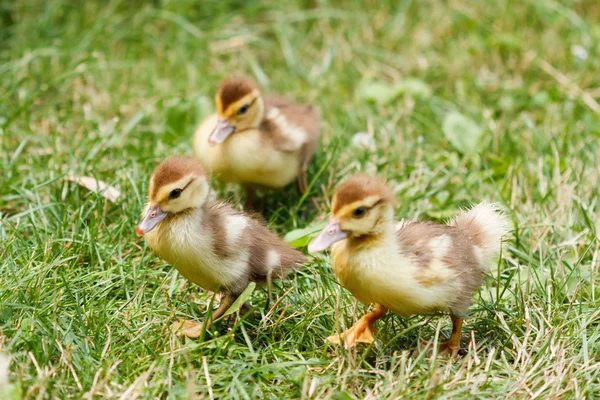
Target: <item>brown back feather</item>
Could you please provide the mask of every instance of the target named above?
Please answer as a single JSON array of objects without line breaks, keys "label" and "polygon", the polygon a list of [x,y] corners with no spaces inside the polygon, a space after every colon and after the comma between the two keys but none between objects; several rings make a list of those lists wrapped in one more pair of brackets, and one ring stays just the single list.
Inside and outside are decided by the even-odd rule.
[{"label": "brown back feather", "polygon": [[463,229],[448,225],[429,222],[406,222],[396,233],[397,239],[400,246],[400,252],[411,257],[423,268],[428,268],[433,258],[432,251],[430,245],[431,240],[439,236],[446,235],[451,238],[451,246],[449,252],[440,260],[449,268],[457,271],[457,278],[462,284],[460,293],[456,300],[451,306],[452,313],[459,317],[465,314],[470,305],[473,292],[480,287],[485,276],[485,270],[480,266],[473,250],[474,243]]},{"label": "brown back feather", "polygon": [[[308,163],[314,154],[316,150],[321,131],[321,126],[320,113],[318,108],[312,105],[298,104],[292,102],[282,97],[270,95],[264,98],[265,104],[265,115],[268,115],[269,110],[276,107],[289,124],[303,129],[306,133],[307,137],[305,142],[302,146],[301,164]],[[284,134],[280,132],[278,126],[268,118],[264,118],[261,124],[261,132],[271,139],[276,149],[283,151],[294,151],[298,148],[292,148],[295,144],[291,142]]]},{"label": "brown back feather", "polygon": [[[247,249],[249,256],[248,264],[249,270],[249,275],[245,281],[237,282],[235,287],[225,288],[229,292],[237,294],[244,290],[249,282],[265,283],[269,279],[281,279],[302,267],[305,261],[305,257],[303,253],[288,246],[278,235],[267,228],[262,221],[258,220],[252,215],[234,209],[226,203],[211,202],[205,206],[207,211],[203,224],[210,228],[213,235],[213,251],[222,258],[234,256],[230,250],[226,240],[226,230],[223,224],[224,217],[228,215],[242,215],[248,218],[248,224],[240,236],[239,242],[235,244],[236,249]],[[280,257],[280,266],[269,272],[267,264],[267,255],[269,250],[276,250]]]}]

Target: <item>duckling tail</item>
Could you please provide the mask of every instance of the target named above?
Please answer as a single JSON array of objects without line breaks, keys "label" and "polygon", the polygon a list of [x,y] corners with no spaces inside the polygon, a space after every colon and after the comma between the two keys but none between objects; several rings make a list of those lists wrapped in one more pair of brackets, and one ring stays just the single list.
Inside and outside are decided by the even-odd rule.
[{"label": "duckling tail", "polygon": [[459,215],[453,220],[449,224],[465,230],[471,238],[476,248],[475,248],[481,267],[488,268],[493,258],[499,251],[502,245],[502,240],[505,235],[510,232],[510,223],[507,217],[502,211],[499,205],[494,203],[483,202],[475,206]]}]

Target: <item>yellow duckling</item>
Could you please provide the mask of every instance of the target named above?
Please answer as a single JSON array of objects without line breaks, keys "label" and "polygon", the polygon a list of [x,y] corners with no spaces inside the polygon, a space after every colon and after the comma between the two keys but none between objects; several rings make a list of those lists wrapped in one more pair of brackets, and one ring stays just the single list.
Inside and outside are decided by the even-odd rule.
[{"label": "yellow duckling", "polygon": [[289,184],[297,179],[299,191],[303,193],[307,187],[306,171],[309,163],[315,152],[320,132],[320,118],[317,108],[309,105],[295,104],[277,97],[262,97],[259,89],[248,79],[241,77],[232,77],[222,83],[216,95],[216,114],[210,116],[200,124],[194,135],[194,147],[196,155],[207,170],[220,180],[242,184],[247,192],[246,207],[252,207],[254,187],[280,188]]},{"label": "yellow duckling", "polygon": [[[274,233],[244,213],[235,210],[227,204],[213,201],[208,199],[210,188],[203,167],[197,160],[187,157],[175,157],[167,160],[157,167],[150,180],[148,202],[143,213],[143,217],[136,230],[139,236],[145,235],[147,242],[157,255],[175,267],[186,278],[202,288],[223,294],[220,305],[212,314],[210,322],[220,317],[251,282],[263,283],[273,279],[282,279],[302,266],[306,258],[302,253],[289,247]],[[201,334],[202,324],[190,321],[180,321],[173,326],[183,335],[194,338]]]},{"label": "yellow duckling", "polygon": [[356,176],[343,181],[338,187],[333,197],[331,217],[327,226],[309,245],[309,252],[314,253],[332,247],[332,259],[333,271],[343,285],[361,302],[375,305],[375,310],[364,316],[352,327],[342,334],[329,337],[329,341],[335,343],[342,341],[348,349],[360,342],[373,343],[373,323],[385,315],[388,309],[403,317],[440,311],[451,314],[453,325],[452,334],[441,349],[456,354],[459,349],[462,324],[465,314],[471,303],[472,294],[480,287],[491,262],[500,249],[502,237],[509,231],[509,223],[495,204],[482,203],[459,215],[447,224],[407,221],[394,224],[392,191],[383,183],[369,176]]}]

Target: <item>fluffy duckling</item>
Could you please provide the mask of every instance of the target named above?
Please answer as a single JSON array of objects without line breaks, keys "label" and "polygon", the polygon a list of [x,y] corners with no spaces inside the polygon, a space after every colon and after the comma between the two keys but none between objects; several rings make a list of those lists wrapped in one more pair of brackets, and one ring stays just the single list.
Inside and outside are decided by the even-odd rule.
[{"label": "fluffy duckling", "polygon": [[216,95],[216,114],[210,116],[200,124],[194,135],[194,145],[195,153],[206,169],[222,181],[242,184],[246,191],[246,207],[252,207],[253,187],[281,188],[297,179],[299,191],[303,193],[307,187],[307,167],[316,150],[318,140],[320,133],[320,118],[318,108],[309,105],[295,104],[281,98],[269,96],[263,97],[259,89],[249,79],[242,77],[232,77],[222,83]]},{"label": "fluffy duckling", "polygon": [[[187,157],[175,157],[167,160],[157,167],[150,180],[148,202],[143,213],[143,217],[136,230],[138,236],[145,235],[146,241],[157,255],[175,267],[186,278],[204,289],[222,293],[221,303],[213,313],[210,321],[216,320],[226,311],[251,281],[263,283],[273,279],[281,279],[301,267],[305,259],[302,253],[289,247],[274,233],[247,215],[237,211],[226,204],[209,200],[209,186],[204,169],[197,160]],[[189,321],[180,321],[172,327],[183,335],[194,338],[201,334],[202,324]]]},{"label": "fluffy duckling", "polygon": [[392,191],[383,183],[369,176],[356,176],[343,181],[337,188],[332,201],[332,215],[327,226],[309,245],[309,252],[313,253],[332,247],[332,259],[333,271],[343,285],[361,302],[375,305],[374,311],[360,318],[358,322],[340,336],[336,335],[328,338],[331,343],[343,343],[348,348],[360,342],[373,343],[373,323],[385,315],[388,309],[403,317],[440,311],[451,315],[453,325],[451,337],[441,348],[455,354],[459,351],[461,330],[463,319],[471,303],[472,294],[480,287],[491,262],[500,249],[502,237],[508,232],[509,226],[507,219],[494,204],[482,203],[459,215],[447,224],[407,221],[394,224]]}]

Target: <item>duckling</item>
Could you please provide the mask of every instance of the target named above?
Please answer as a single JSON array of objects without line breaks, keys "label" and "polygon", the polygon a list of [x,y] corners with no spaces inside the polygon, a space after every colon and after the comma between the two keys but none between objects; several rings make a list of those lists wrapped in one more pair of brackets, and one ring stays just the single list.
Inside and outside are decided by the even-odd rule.
[{"label": "duckling", "polygon": [[295,104],[279,97],[269,96],[263,97],[258,87],[246,77],[231,77],[222,82],[216,96],[216,114],[210,116],[199,125],[194,135],[194,149],[196,155],[207,170],[220,180],[242,184],[246,191],[246,207],[251,209],[253,202],[253,187],[282,188],[297,179],[299,192],[304,193],[307,188],[307,171],[308,165],[316,150],[320,132],[320,114],[317,108],[311,105]]},{"label": "duckling", "polygon": [[452,333],[448,341],[440,348],[456,355],[460,347],[460,339],[463,320],[471,302],[472,295],[481,285],[492,259],[500,250],[502,237],[509,231],[508,221],[495,204],[482,203],[459,215],[447,224],[440,224],[428,222],[402,221],[395,226],[393,210],[394,198],[390,189],[382,182],[372,177],[360,175],[344,180],[335,191],[332,203],[332,215],[326,227],[308,246],[310,254],[332,247],[331,253],[333,270],[342,285],[346,288],[361,302],[375,305],[374,310],[358,320],[356,324],[342,334],[329,337],[328,341],[338,344],[342,341],[348,349],[360,342],[373,343],[373,324],[390,310],[403,317],[434,312],[450,313],[453,325]]},{"label": "duckling", "polygon": [[[287,246],[280,237],[246,214],[235,210],[227,204],[209,200],[210,189],[204,169],[198,161],[190,157],[173,157],[158,166],[150,179],[148,201],[136,230],[139,237],[144,235],[148,244],[158,256],[172,265],[187,279],[204,289],[222,293],[220,305],[213,312],[209,321],[213,321],[222,316],[250,282],[265,283],[272,279],[281,279],[297,270],[304,264],[305,258],[301,252]],[[191,321],[180,320],[171,328],[181,334],[193,338],[198,337],[202,331],[202,324]]]}]

